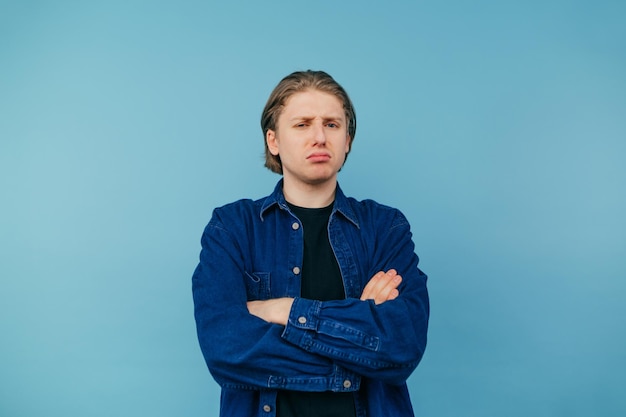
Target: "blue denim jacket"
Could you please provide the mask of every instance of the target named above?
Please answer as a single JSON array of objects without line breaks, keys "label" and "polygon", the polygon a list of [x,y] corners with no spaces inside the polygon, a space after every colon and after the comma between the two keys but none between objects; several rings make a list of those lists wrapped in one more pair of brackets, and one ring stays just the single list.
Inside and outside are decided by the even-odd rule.
[{"label": "blue denim jacket", "polygon": [[[222,389],[220,416],[237,417],[274,417],[277,390],[354,392],[358,417],[414,416],[405,381],[421,360],[426,345],[429,305],[425,274],[420,271],[408,222],[401,212],[369,200],[360,201],[346,197],[338,186],[328,228],[330,241],[340,267],[347,299],[323,302],[300,298],[300,271],[303,255],[303,232],[300,222],[290,211],[283,195],[281,180],[271,195],[255,201],[241,200],[216,209],[203,234],[200,261],[193,275],[193,294],[199,342],[209,370]],[[363,289],[373,274],[395,268],[403,278],[397,299],[377,305],[372,301],[359,301]],[[287,326],[268,323],[248,312],[246,302],[280,297],[295,297]]]}]

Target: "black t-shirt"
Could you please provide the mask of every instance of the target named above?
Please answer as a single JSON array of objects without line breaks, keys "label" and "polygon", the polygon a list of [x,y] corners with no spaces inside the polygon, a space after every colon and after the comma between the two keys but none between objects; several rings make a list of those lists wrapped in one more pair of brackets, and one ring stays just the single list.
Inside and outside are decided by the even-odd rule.
[{"label": "black t-shirt", "polygon": [[[302,223],[304,235],[304,249],[301,282],[301,297],[311,299],[323,301],[345,299],[345,291],[338,263],[331,247],[328,235],[328,223],[333,205],[318,209],[302,208],[288,204],[292,211]],[[353,393],[349,392],[337,393],[328,391],[322,392],[279,391],[277,399],[277,417],[349,417],[356,416]]]}]

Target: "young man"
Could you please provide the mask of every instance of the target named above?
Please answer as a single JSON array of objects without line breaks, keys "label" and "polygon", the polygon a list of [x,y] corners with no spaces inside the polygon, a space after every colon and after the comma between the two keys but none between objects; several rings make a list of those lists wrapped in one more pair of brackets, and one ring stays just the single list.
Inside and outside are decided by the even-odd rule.
[{"label": "young man", "polygon": [[235,417],[351,417],[414,416],[405,382],[424,354],[429,313],[426,276],[420,271],[407,219],[397,210],[369,200],[361,201],[345,197],[336,180],[351,148],[357,128],[353,105],[343,88],[329,75],[320,71],[304,71],[288,75],[274,89],[264,109],[261,122],[265,139],[266,167],[283,176],[270,196],[254,201],[244,199],[216,209],[203,234],[200,261],[192,278],[198,339],[210,372],[222,388],[220,416]]}]

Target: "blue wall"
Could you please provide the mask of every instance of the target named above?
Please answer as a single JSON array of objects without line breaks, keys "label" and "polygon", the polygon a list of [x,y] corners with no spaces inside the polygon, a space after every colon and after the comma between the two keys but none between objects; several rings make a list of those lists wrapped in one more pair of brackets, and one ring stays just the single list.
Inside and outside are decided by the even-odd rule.
[{"label": "blue wall", "polygon": [[206,369],[196,341],[189,279],[197,261],[200,234],[214,207],[242,197],[263,197],[279,178],[263,168],[259,116],[269,92],[282,76],[296,69],[325,69],[347,88],[356,105],[359,124],[354,149],[339,179],[348,195],[372,198],[402,209],[411,221],[422,268],[429,274],[432,303],[430,342],[425,358],[409,382],[418,416],[613,416],[626,414],[626,53],[626,3],[615,1],[480,1],[472,2],[246,2],[1,2],[0,17],[0,416],[216,416],[220,392]]}]

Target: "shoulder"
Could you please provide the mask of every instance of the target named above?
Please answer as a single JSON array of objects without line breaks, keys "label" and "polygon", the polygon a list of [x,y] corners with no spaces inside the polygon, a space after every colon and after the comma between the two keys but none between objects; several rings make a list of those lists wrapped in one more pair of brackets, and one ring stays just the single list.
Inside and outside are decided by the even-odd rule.
[{"label": "shoulder", "polygon": [[242,199],[214,208],[213,211],[212,216],[207,227],[214,227],[226,229],[238,228],[249,224],[260,218],[261,208],[265,200],[265,198],[257,200],[247,199]]},{"label": "shoulder", "polygon": [[249,198],[237,200],[214,209],[213,214],[212,221],[224,220],[237,221],[241,221],[245,219],[263,221],[263,214],[268,211],[278,206],[280,200],[284,200],[282,193],[282,180],[276,184],[273,191],[270,195],[254,200]]},{"label": "shoulder", "polygon": [[225,204],[214,209],[214,213],[218,213],[227,215],[245,212],[258,211],[263,203],[264,199],[255,200],[249,199],[241,199],[236,201]]},{"label": "shoulder", "polygon": [[402,211],[394,207],[380,203],[372,199],[358,200],[352,197],[347,197],[346,200],[353,213],[358,223],[362,223],[366,225],[374,225],[385,228],[392,228],[402,226],[408,226],[408,221]]}]

